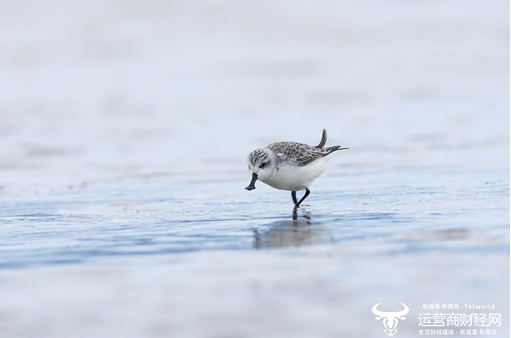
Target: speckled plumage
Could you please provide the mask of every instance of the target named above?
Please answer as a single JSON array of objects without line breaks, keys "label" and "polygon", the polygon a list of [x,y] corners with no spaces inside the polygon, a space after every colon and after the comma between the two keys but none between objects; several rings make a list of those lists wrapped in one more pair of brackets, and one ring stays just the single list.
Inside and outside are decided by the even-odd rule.
[{"label": "speckled plumage", "polygon": [[[263,148],[256,149],[249,154],[247,160],[249,169],[252,173],[252,181],[245,189],[250,190],[255,189],[255,183],[258,179],[263,182],[277,189],[292,191],[293,200],[297,206],[307,197],[310,192],[308,188],[311,183],[326,170],[326,163],[330,157],[330,155],[339,150],[348,149],[335,146],[323,148],[326,143],[327,135],[324,129],[320,143],[316,146],[311,146],[306,144],[294,142],[279,142],[273,143]],[[303,198],[298,202],[296,200],[296,191],[305,190],[306,192]]]},{"label": "speckled plumage", "polygon": [[277,142],[271,144],[266,147],[274,152],[277,158],[277,167],[280,163],[284,162],[290,165],[304,166],[333,152],[339,149],[341,146],[337,146],[325,148],[319,148],[301,143],[293,142]]}]

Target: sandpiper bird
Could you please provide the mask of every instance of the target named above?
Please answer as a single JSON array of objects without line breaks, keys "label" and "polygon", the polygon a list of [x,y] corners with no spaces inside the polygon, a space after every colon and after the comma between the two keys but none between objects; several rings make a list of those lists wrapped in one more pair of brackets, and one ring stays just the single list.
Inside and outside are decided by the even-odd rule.
[{"label": "sandpiper bird", "polygon": [[[316,146],[312,146],[295,142],[279,142],[273,143],[263,148],[259,148],[251,152],[247,157],[249,171],[252,173],[252,179],[249,185],[244,189],[251,190],[255,189],[255,183],[258,179],[264,183],[276,189],[291,191],[292,198],[296,208],[300,205],[310,193],[309,187],[311,183],[327,169],[327,162],[336,151],[347,149],[340,146],[335,146],[324,148],[328,136],[324,128],[320,143]],[[296,191],[305,190],[305,195],[297,202]]]}]

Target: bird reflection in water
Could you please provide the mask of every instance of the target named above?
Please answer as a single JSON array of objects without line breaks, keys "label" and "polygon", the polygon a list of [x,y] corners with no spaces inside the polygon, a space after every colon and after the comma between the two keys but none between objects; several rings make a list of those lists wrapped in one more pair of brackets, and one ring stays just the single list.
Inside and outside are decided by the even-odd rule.
[{"label": "bird reflection in water", "polygon": [[330,228],[322,224],[315,224],[312,220],[309,212],[305,211],[298,215],[299,208],[295,207],[292,214],[292,219],[285,219],[274,222],[268,227],[253,230],[253,247],[256,249],[262,248],[302,246],[323,243],[328,243],[333,241],[333,237]]}]

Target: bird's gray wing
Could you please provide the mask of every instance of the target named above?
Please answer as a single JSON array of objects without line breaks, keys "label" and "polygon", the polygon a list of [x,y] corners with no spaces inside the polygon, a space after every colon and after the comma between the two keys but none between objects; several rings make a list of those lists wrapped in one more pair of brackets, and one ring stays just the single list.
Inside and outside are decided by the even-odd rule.
[{"label": "bird's gray wing", "polygon": [[279,142],[270,144],[267,148],[268,148],[274,152],[277,158],[278,164],[285,162],[291,165],[304,166],[330,153],[329,148],[325,148],[321,149],[304,144],[295,142]]}]

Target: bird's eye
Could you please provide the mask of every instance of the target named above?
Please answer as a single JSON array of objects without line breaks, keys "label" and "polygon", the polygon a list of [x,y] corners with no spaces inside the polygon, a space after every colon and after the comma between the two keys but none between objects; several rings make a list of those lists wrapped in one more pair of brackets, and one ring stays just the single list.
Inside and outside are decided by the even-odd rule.
[{"label": "bird's eye", "polygon": [[267,163],[263,163],[260,165],[260,169],[264,169],[264,167],[265,167]]}]

